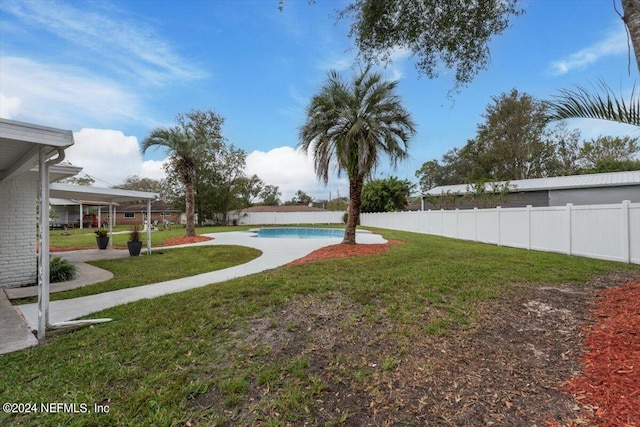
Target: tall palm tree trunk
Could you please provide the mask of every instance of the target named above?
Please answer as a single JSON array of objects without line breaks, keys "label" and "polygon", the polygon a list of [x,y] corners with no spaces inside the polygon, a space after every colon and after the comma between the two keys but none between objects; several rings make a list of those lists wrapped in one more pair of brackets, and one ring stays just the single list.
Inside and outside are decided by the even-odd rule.
[{"label": "tall palm tree trunk", "polygon": [[[188,237],[196,237],[195,226],[195,204],[194,179],[189,179],[191,181],[185,183],[185,189],[186,195],[185,199],[186,208],[185,206],[186,220],[186,231],[185,235]],[[192,174],[191,178],[194,178],[194,174]]]},{"label": "tall palm tree trunk", "polygon": [[624,14],[622,19],[628,28],[633,48],[635,52],[635,56],[638,69],[640,69],[640,1],[636,0],[622,0],[623,14]]},{"label": "tall palm tree trunk", "polygon": [[361,208],[363,182],[363,178],[357,178],[349,180],[349,189],[350,193],[349,198],[348,217],[344,235],[343,244],[356,244],[356,228],[359,221],[359,217]]}]

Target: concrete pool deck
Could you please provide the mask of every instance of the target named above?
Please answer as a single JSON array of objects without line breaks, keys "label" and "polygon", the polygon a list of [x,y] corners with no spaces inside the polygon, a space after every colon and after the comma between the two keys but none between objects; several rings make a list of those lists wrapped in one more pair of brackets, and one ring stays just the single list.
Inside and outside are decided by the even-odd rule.
[{"label": "concrete pool deck", "polygon": [[[172,247],[215,245],[237,245],[251,247],[262,251],[262,255],[247,263],[225,269],[169,281],[71,299],[51,302],[49,311],[50,323],[70,321],[105,309],[135,301],[184,291],[276,268],[303,257],[314,251],[323,247],[340,243],[343,238],[258,238],[248,231],[216,233],[204,235],[215,239],[209,241]],[[37,303],[16,306],[33,330],[37,329]],[[379,244],[387,242],[381,235],[365,232],[358,232],[356,239],[359,244]],[[156,252],[168,248],[156,248]]]}]

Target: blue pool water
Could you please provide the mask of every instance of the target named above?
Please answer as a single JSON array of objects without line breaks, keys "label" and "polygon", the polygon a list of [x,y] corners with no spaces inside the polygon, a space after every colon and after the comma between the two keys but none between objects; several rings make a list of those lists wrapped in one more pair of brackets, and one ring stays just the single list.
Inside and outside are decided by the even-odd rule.
[{"label": "blue pool water", "polygon": [[263,228],[255,230],[250,230],[256,233],[255,237],[268,238],[341,238],[344,236],[344,229],[316,228],[309,228],[287,227],[279,227],[277,228]]}]

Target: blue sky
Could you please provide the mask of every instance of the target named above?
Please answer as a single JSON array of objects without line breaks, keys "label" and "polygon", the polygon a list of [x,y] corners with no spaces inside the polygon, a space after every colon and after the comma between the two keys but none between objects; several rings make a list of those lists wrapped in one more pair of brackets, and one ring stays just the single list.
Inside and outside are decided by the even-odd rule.
[{"label": "blue sky", "polygon": [[[165,153],[156,150],[141,157],[137,146],[154,127],[174,125],[175,115],[193,109],[212,109],[227,119],[222,131],[230,143],[247,151],[247,174],[257,173],[267,184],[278,185],[287,201],[299,188],[317,198],[346,194],[346,180],[333,177],[326,187],[315,179],[311,161],[295,151],[306,105],[333,68],[349,76],[357,54],[348,35],[349,22],[335,20],[335,12],[347,3],[339,0],[319,0],[313,5],[304,0],[286,0],[284,11],[278,11],[278,0],[245,0],[23,1],[1,0],[0,5],[0,115],[5,118],[73,130],[76,144],[66,152],[69,160],[99,180],[97,186],[118,184],[131,174],[160,178]],[[610,0],[524,0],[525,15],[514,18],[509,29],[491,42],[491,64],[454,98],[446,97],[453,84],[451,73],[443,68],[440,78],[432,80],[419,76],[409,55],[399,49],[392,64],[380,70],[389,79],[399,80],[398,91],[418,126],[418,134],[411,142],[411,158],[393,171],[383,165],[377,175],[391,174],[415,181],[415,171],[427,160],[433,159],[473,138],[491,97],[515,88],[543,99],[576,84],[588,86],[603,78],[613,87],[629,93],[638,73],[633,60],[631,76],[627,70],[627,47],[624,28]],[[634,128],[593,120],[572,120],[568,127],[581,129],[584,139],[604,134],[638,136]]]}]

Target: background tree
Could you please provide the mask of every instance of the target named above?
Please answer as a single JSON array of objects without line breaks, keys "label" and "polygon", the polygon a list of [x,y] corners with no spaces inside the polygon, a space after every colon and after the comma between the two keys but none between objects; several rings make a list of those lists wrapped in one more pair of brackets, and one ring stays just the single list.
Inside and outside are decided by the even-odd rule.
[{"label": "background tree", "polygon": [[340,197],[338,198],[333,198],[332,200],[328,201],[325,207],[325,209],[329,210],[330,211],[345,211],[348,209],[349,203],[348,198],[344,197]]},{"label": "background tree", "polygon": [[263,205],[272,206],[276,206],[280,205],[280,198],[282,194],[279,190],[279,186],[269,185],[265,185],[262,190],[259,196],[261,200]]},{"label": "background tree", "polygon": [[84,177],[76,176],[66,178],[59,181],[60,183],[67,184],[86,186],[90,186],[94,184],[95,183],[95,179],[85,174],[85,176]]},{"label": "background tree", "polygon": [[124,182],[112,187],[114,188],[137,191],[151,192],[160,194],[160,199],[165,200],[165,195],[166,191],[164,183],[162,181],[144,177],[140,177],[137,175],[132,175],[125,178]]},{"label": "background tree", "polygon": [[216,218],[220,215],[223,223],[226,223],[226,215],[228,211],[245,207],[244,201],[245,179],[244,171],[246,158],[246,152],[229,144],[221,144],[214,152],[202,157],[202,172],[198,181],[198,187],[197,204],[199,213],[198,217],[199,221]]},{"label": "background tree", "polygon": [[477,164],[480,169],[471,172],[471,178],[475,180],[482,179],[505,180],[518,179],[546,176],[546,167],[554,155],[554,150],[546,140],[545,136],[546,120],[544,103],[525,93],[521,93],[513,88],[509,94],[504,93],[497,97],[492,98],[493,102],[486,107],[485,122],[479,125],[476,138],[471,144],[474,149]]},{"label": "background tree", "polygon": [[578,173],[582,164],[579,155],[579,145],[580,133],[576,130],[569,130],[564,122],[550,127],[546,115],[546,103],[514,89],[509,93],[505,93],[493,98],[484,115],[484,121],[477,126],[476,138],[469,140],[462,148],[454,148],[445,153],[440,162],[433,160],[424,163],[416,173],[420,181],[423,193],[428,190],[424,184],[436,186],[478,182],[503,181],[573,174]]},{"label": "background tree", "polygon": [[239,178],[238,183],[238,190],[242,199],[242,203],[243,207],[247,207],[251,206],[254,202],[260,195],[264,188],[265,184],[258,176],[254,174],[250,177],[243,177]]},{"label": "background tree", "polygon": [[442,181],[443,169],[436,159],[425,162],[418,171],[414,174],[419,178],[419,185],[422,192],[425,192],[441,184]]},{"label": "background tree", "polygon": [[303,205],[307,206],[313,203],[313,198],[300,189],[296,193],[289,202],[288,202],[284,204],[293,205]]},{"label": "background tree", "polygon": [[212,155],[224,142],[221,132],[221,127],[224,121],[222,117],[209,110],[205,111],[193,110],[185,114],[179,114],[175,117],[179,125],[169,128],[158,128],[153,130],[150,135],[142,143],[142,152],[145,153],[150,147],[162,147],[168,150],[169,158],[166,167],[177,176],[179,181],[184,186],[186,225],[186,236],[195,236],[195,202],[197,171],[203,157],[208,154]]},{"label": "background tree", "polygon": [[467,191],[464,197],[467,200],[475,207],[482,208],[494,208],[503,204],[507,200],[510,190],[517,188],[507,181],[503,182],[490,182],[488,183],[480,181],[467,185]]},{"label": "background tree", "polygon": [[580,156],[585,162],[587,167],[594,167],[598,162],[607,161],[627,161],[634,160],[635,156],[640,152],[640,147],[638,144],[638,138],[631,138],[628,136],[623,137],[602,136],[585,141],[580,150]]},{"label": "background tree", "polygon": [[570,130],[564,121],[557,123],[553,128],[549,136],[549,143],[554,147],[555,153],[555,157],[546,168],[548,176],[554,176],[573,175],[579,173],[582,163],[580,157],[580,131],[577,129]]},{"label": "background tree", "polygon": [[396,177],[391,177],[384,179],[376,179],[368,181],[364,184],[362,194],[362,206],[361,208],[363,212],[394,212],[404,210],[408,204],[408,200],[413,186],[408,180],[400,180]]},{"label": "background tree", "polygon": [[483,1],[451,0],[400,1],[394,0],[354,0],[338,16],[353,18],[350,34],[362,55],[369,61],[376,60],[389,61],[393,53],[401,49],[409,50],[417,58],[416,67],[419,73],[423,73],[430,78],[435,78],[443,67],[455,69],[455,89],[467,84],[482,70],[486,68],[490,60],[489,43],[492,37],[500,34],[507,28],[512,17],[524,12],[518,6],[519,0],[489,0]]},{"label": "background tree", "polygon": [[386,154],[394,167],[399,160],[408,157],[407,151],[409,140],[415,133],[415,126],[408,113],[401,104],[400,99],[395,93],[397,82],[386,82],[379,73],[372,73],[368,67],[353,77],[352,82],[344,83],[336,71],[330,71],[328,79],[319,92],[312,99],[307,111],[307,119],[300,132],[301,146],[304,151],[313,156],[315,172],[319,179],[328,182],[329,170],[332,165],[337,165],[339,175],[345,171],[349,180],[349,204],[348,217],[343,243],[348,244],[355,244],[355,233],[360,213],[363,182],[374,171],[382,156]]}]

